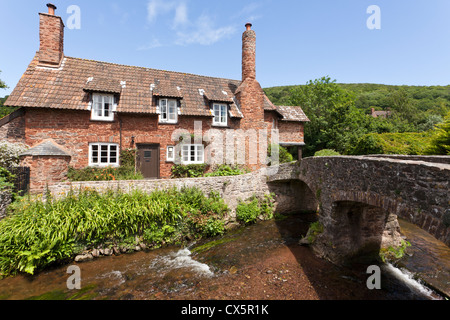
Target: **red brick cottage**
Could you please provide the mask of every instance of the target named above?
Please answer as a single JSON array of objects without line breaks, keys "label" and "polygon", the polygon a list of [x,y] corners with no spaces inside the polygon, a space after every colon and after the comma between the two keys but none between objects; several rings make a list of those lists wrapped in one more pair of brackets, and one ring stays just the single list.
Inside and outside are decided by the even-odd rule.
[{"label": "red brick cottage", "polygon": [[[210,158],[206,154],[208,132],[218,134],[226,144],[237,147],[235,155],[222,150],[227,155],[226,159],[235,159],[238,152],[245,152],[245,165],[253,171],[265,165],[262,161],[251,161],[251,145],[257,146],[260,154],[266,153],[267,146],[274,133],[273,129],[278,129],[278,141],[281,145],[298,147],[299,155],[304,144],[303,133],[304,122],[309,121],[300,107],[274,106],[267,97],[256,79],[255,62],[255,52],[256,36],[249,23],[243,35],[242,64],[242,80],[232,80],[109,63],[69,57],[64,55],[64,24],[61,18],[54,14],[56,7],[48,3],[49,13],[40,13],[40,48],[6,102],[5,106],[18,107],[17,111],[0,120],[0,138],[10,141],[23,142],[32,147],[27,153],[23,163],[31,167],[31,171],[40,171],[52,166],[52,155],[56,165],[66,159],[67,164],[76,168],[91,166],[118,166],[120,162],[120,151],[127,148],[137,149],[137,166],[146,178],[170,178],[173,163],[179,159],[181,163],[203,163]],[[189,132],[195,140],[179,146],[179,132]],[[244,133],[244,142],[225,140],[229,133]],[[31,176],[42,181],[43,172]],[[48,155],[43,144],[51,149]],[[260,134],[264,131],[268,132],[267,137]],[[59,178],[62,171],[57,169]],[[43,160],[47,165],[39,165]],[[212,154],[222,152],[215,150]]]}]

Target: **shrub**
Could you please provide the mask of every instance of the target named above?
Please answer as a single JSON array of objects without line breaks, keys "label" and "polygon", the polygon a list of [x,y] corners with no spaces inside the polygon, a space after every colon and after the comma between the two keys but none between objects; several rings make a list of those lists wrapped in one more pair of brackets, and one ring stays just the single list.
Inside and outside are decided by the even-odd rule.
[{"label": "shrub", "polygon": [[238,205],[236,209],[236,219],[246,225],[255,223],[258,218],[265,219],[272,219],[274,211],[273,200],[273,194],[265,195],[261,200],[255,196],[252,197],[246,201],[241,201]]},{"label": "shrub", "polygon": [[18,166],[20,160],[18,156],[29,148],[25,145],[20,143],[11,143],[7,141],[4,141],[0,142],[0,167],[2,167],[6,168]]},{"label": "shrub", "polygon": [[439,124],[433,134],[432,140],[430,141],[430,145],[426,151],[427,154],[438,155],[450,155],[450,111],[445,118],[443,123]]},{"label": "shrub", "polygon": [[71,181],[101,181],[124,180],[139,180],[144,179],[143,175],[139,172],[135,172],[135,167],[128,167],[122,166],[120,167],[109,167],[103,168],[93,167],[89,167],[81,169],[75,169],[69,166],[68,175],[68,179]]},{"label": "shrub", "polygon": [[332,149],[322,149],[324,150],[317,151],[314,155],[314,157],[321,157],[334,156],[338,156],[342,155],[338,152]]},{"label": "shrub", "polygon": [[134,169],[136,165],[136,149],[126,149],[121,151],[120,156],[121,167],[132,168]]},{"label": "shrub", "polygon": [[6,169],[2,167],[0,167],[0,191],[6,190],[7,189],[11,190],[14,186],[14,180],[15,176],[9,171]]},{"label": "shrub", "polygon": [[202,177],[204,174],[206,170],[207,166],[207,164],[192,164],[188,165],[174,165],[172,168],[172,178],[191,178]]},{"label": "shrub", "polygon": [[247,224],[251,224],[256,222],[257,218],[259,215],[259,203],[258,199],[255,197],[250,201],[244,202],[240,202],[237,207],[236,210],[236,216],[237,220],[247,225]]},{"label": "shrub", "polygon": [[312,245],[319,234],[323,233],[324,229],[323,225],[318,221],[315,222],[310,224],[310,228],[309,229],[306,237],[309,243]]},{"label": "shrub", "polygon": [[[271,161],[269,161],[269,165],[273,165],[287,163],[292,162],[294,158],[292,154],[290,154],[288,150],[285,148],[279,145],[269,145],[268,150],[268,156]],[[272,154],[272,150],[274,153],[275,158],[277,153],[278,153],[278,162],[277,159],[271,159]]]},{"label": "shrub", "polygon": [[378,154],[390,154],[413,155],[421,155],[425,154],[431,140],[432,132],[428,131],[429,132],[413,133],[385,133],[381,134],[371,133],[363,136],[359,141],[351,153],[355,155]]},{"label": "shrub", "polygon": [[237,166],[221,165],[211,173],[207,173],[206,172],[205,177],[226,176],[232,176],[245,174],[250,172],[248,169],[242,169]]}]

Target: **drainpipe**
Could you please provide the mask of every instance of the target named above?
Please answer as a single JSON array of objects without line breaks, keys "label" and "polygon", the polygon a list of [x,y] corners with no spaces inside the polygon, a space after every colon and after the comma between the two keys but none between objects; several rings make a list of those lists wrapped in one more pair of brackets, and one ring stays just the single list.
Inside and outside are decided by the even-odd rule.
[{"label": "drainpipe", "polygon": [[119,115],[120,114],[116,113],[119,119],[119,130],[120,138],[119,151],[120,153],[118,154],[122,153],[122,120]]}]

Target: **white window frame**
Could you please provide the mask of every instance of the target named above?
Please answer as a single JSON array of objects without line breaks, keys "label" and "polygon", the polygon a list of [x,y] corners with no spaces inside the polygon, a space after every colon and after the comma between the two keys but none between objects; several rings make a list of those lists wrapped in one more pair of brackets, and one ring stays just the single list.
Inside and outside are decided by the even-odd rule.
[{"label": "white window frame", "polygon": [[[89,146],[89,166],[96,167],[107,167],[109,166],[118,167],[120,163],[120,158],[119,145],[114,143],[90,143]],[[102,162],[102,158],[107,158],[107,162]],[[115,158],[113,153],[114,151],[112,147],[115,147]],[[102,153],[106,151],[106,156]],[[115,162],[110,160],[115,159]]]},{"label": "white window frame", "polygon": [[[181,163],[186,165],[191,164],[203,164],[204,162],[204,146],[201,144],[186,144],[181,146]],[[192,151],[194,154],[194,160],[192,160]]]},{"label": "white window frame", "polygon": [[226,104],[214,103],[213,106],[212,110],[213,114],[213,125],[216,126],[227,126],[228,124],[228,105]]},{"label": "white window frame", "polygon": [[[166,157],[166,161],[170,162],[174,162],[175,160],[175,150],[176,150],[175,146],[167,146]],[[171,156],[170,155],[171,152]],[[170,150],[171,148],[171,151]]]},{"label": "white window frame", "polygon": [[161,123],[177,123],[178,121],[178,101],[175,99],[159,99],[159,112],[160,110],[159,121]]},{"label": "white window frame", "polygon": [[[114,114],[116,110],[116,107],[114,95],[110,94],[104,94],[94,93],[92,97],[92,101],[91,120],[102,121],[114,121]],[[106,108],[107,100],[109,100],[110,106],[108,113]]]}]

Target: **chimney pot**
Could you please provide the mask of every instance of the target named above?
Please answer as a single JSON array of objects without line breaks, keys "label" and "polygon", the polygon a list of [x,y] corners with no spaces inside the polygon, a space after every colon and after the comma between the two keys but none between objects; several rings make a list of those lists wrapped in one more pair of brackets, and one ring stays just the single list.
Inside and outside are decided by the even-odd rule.
[{"label": "chimney pot", "polygon": [[247,23],[245,26],[247,31],[251,30],[252,24],[251,23]]},{"label": "chimney pot", "polygon": [[54,4],[50,3],[47,4],[48,10],[48,14],[53,15],[55,15],[55,11],[57,8]]}]

